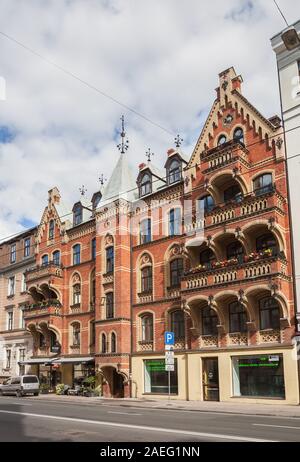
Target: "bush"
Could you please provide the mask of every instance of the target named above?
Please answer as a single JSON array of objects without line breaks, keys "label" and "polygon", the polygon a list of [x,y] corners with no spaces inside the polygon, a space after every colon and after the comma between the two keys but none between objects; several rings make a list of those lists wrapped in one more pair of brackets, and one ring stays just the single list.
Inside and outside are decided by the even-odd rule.
[{"label": "bush", "polygon": [[49,392],[50,388],[48,384],[44,383],[40,384],[40,392],[45,394]]},{"label": "bush", "polygon": [[63,384],[60,384],[56,385],[56,393],[57,395],[61,395],[64,394],[65,385]]}]

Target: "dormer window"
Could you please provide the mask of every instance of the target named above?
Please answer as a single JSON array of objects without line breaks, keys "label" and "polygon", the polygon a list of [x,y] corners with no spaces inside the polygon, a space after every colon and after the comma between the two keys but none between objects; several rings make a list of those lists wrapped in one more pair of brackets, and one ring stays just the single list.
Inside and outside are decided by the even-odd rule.
[{"label": "dormer window", "polygon": [[171,184],[172,184],[181,180],[181,164],[178,159],[174,159],[171,163],[169,168],[168,177],[168,183]]},{"label": "dormer window", "polygon": [[73,220],[74,226],[79,225],[82,221],[82,208],[81,204],[79,204],[75,206],[73,214]]},{"label": "dormer window", "polygon": [[151,176],[149,173],[145,173],[142,178],[140,184],[140,197],[144,196],[151,193],[152,191],[152,185]]},{"label": "dormer window", "polygon": [[101,194],[100,192],[95,194],[94,195],[92,201],[93,209],[96,209],[98,206],[100,202],[101,198]]}]

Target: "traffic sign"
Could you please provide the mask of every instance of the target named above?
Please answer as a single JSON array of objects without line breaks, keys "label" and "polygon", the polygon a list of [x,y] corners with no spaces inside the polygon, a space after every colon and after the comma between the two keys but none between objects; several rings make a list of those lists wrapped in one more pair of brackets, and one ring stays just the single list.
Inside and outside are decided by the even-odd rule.
[{"label": "traffic sign", "polygon": [[171,357],[166,357],[165,360],[165,365],[173,365],[175,364],[175,360],[174,357],[169,356]]},{"label": "traffic sign", "polygon": [[165,367],[165,371],[170,372],[174,372],[175,368],[175,367],[174,363],[173,365],[170,365],[166,364]]},{"label": "traffic sign", "polygon": [[165,351],[174,351],[174,345],[165,345]]},{"label": "traffic sign", "polygon": [[165,345],[174,345],[175,341],[175,336],[174,332],[165,332]]}]

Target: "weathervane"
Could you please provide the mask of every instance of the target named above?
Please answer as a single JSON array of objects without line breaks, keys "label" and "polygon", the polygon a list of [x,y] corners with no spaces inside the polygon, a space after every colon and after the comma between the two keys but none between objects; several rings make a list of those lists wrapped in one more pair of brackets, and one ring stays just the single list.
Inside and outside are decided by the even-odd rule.
[{"label": "weathervane", "polygon": [[84,194],[88,191],[87,190],[83,184],[82,187],[79,188],[80,193],[82,197],[86,195]]},{"label": "weathervane", "polygon": [[175,143],[175,145],[178,149],[180,147],[183,141],[182,137],[181,139],[179,133],[174,139]]},{"label": "weathervane", "polygon": [[101,174],[99,178],[99,181],[102,186],[105,184],[103,183],[107,181],[106,177],[105,179],[103,174]]},{"label": "weathervane", "polygon": [[129,142],[127,138],[125,142],[125,140],[126,134],[124,126],[124,116],[123,114],[121,118],[122,124],[122,131],[120,132],[121,138],[121,143],[117,145],[118,148],[121,153],[122,154],[123,154],[127,151],[129,147]]},{"label": "weathervane", "polygon": [[146,152],[146,156],[148,160],[148,162],[151,162],[151,156],[154,156],[154,153],[151,153],[151,149],[149,147],[148,150]]}]

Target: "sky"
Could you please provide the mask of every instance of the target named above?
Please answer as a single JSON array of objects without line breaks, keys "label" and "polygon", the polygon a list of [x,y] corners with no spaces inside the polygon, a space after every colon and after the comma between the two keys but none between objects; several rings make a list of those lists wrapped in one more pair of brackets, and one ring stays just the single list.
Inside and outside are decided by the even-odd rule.
[{"label": "sky", "polygon": [[[179,132],[184,140],[182,148],[186,156],[190,156],[215,96],[219,73],[232,65],[244,77],[243,94],[267,117],[280,113],[275,55],[270,44],[270,38],[286,27],[272,0],[103,0],[102,0],[1,0],[0,32],[13,37],[19,44],[0,34],[0,239],[37,224],[47,203],[48,190],[57,185],[65,203],[71,206],[80,198],[79,188],[84,184],[89,198],[101,187],[98,180],[101,174],[108,179],[119,155],[116,145],[119,143],[120,117],[124,113],[130,146],[126,155],[137,176],[138,165],[146,160],[146,150],[150,147],[155,154],[152,161],[160,168],[165,164],[167,150],[174,145],[174,136]],[[296,0],[278,0],[290,24],[300,19],[300,2]],[[96,91],[30,52],[24,46],[31,49],[99,90]],[[144,118],[103,96],[101,92],[108,94],[115,100],[141,114]]]}]

